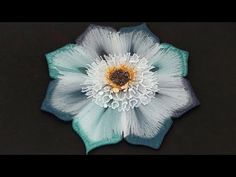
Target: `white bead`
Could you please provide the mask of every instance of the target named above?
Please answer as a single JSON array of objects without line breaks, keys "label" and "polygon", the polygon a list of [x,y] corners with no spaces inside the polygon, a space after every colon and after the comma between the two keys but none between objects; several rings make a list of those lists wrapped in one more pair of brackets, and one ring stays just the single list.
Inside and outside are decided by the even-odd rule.
[{"label": "white bead", "polygon": [[103,95],[104,92],[101,91],[97,94],[102,95]]}]

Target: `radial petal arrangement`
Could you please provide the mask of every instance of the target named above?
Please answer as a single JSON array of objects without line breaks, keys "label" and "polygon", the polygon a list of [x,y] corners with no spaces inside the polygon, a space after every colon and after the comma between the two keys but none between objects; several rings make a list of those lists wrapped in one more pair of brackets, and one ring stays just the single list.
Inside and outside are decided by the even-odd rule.
[{"label": "radial petal arrangement", "polygon": [[110,27],[90,25],[84,33],[78,37],[75,44],[69,44],[46,55],[49,69],[49,75],[53,79],[50,83],[44,100],[41,109],[51,113],[60,119],[66,121],[72,121],[73,128],[84,141],[87,153],[93,149],[100,146],[117,143],[123,139],[131,144],[144,145],[153,148],[158,149],[163,141],[164,137],[173,123],[172,118],[179,117],[189,110],[200,104],[190,84],[185,77],[188,72],[188,52],[177,48],[170,44],[160,42],[159,38],[153,34],[145,24],[137,26],[122,28],[118,31]]}]

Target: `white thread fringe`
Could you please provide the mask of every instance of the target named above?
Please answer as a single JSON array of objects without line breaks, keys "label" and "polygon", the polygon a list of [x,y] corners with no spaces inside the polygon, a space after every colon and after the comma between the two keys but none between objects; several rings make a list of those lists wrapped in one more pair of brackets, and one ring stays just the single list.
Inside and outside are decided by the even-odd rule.
[{"label": "white thread fringe", "polygon": [[[131,56],[130,53],[123,55],[112,55],[101,57],[87,67],[88,79],[84,81],[83,85],[82,92],[86,92],[85,94],[89,98],[93,98],[93,101],[100,106],[105,108],[110,107],[113,109],[118,109],[118,111],[129,111],[131,108],[138,107],[142,104],[144,105],[148,104],[155,95],[159,90],[158,85],[158,79],[156,73],[149,70],[153,69],[153,66],[149,65],[146,58],[141,58],[135,54]],[[134,81],[127,89],[120,91],[116,93],[112,91],[112,87],[108,85],[105,79],[106,70],[108,67],[121,65],[122,64],[134,68],[136,71],[136,77]]]}]

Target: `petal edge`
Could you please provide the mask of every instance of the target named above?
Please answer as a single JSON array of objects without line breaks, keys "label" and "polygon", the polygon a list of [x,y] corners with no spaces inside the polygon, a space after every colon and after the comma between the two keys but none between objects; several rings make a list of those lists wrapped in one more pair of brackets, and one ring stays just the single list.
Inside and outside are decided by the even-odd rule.
[{"label": "petal edge", "polygon": [[189,52],[175,47],[173,45],[166,43],[162,43],[161,45],[160,43],[160,48],[158,52],[149,60],[150,64],[156,67],[157,68],[157,72],[168,75],[173,76],[178,76],[183,77],[187,76],[188,72],[188,62]]},{"label": "petal edge", "polygon": [[122,140],[122,130],[121,126],[120,114],[116,111],[109,108],[104,108],[99,106],[94,103],[91,102],[91,103],[82,109],[80,113],[75,116],[72,123],[72,126],[75,131],[82,139],[85,145],[86,149],[86,153],[90,152],[92,150],[100,146],[117,143]]},{"label": "petal edge", "polygon": [[142,24],[134,26],[126,27],[119,28],[121,29],[118,31],[122,32],[126,32],[125,33],[129,32],[138,31],[142,31],[149,34],[150,35],[154,38],[157,43],[161,42],[160,41],[160,39],[154,34],[153,34],[149,28],[146,23],[142,23]]},{"label": "petal edge", "polygon": [[81,68],[87,67],[85,66],[93,61],[93,59],[85,53],[81,47],[75,44],[68,44],[58,49],[53,51],[46,54],[45,55],[48,65],[49,72],[49,76],[54,79],[55,79],[59,76],[62,75],[67,72],[81,72]]},{"label": "petal edge", "polygon": [[169,130],[172,125],[173,122],[172,119],[166,119],[164,124],[163,125],[163,126],[156,135],[152,138],[143,138],[138,136],[132,135],[128,135],[125,139],[128,143],[136,145],[140,145],[147,146],[154,149],[158,149],[161,145],[163,141],[165,136]]},{"label": "petal edge", "polygon": [[76,121],[72,121],[72,126],[75,131],[82,139],[85,145],[86,150],[86,154],[87,154],[92,150],[98,147],[107,145],[111,144],[115,144],[121,141],[122,139],[119,135],[113,136],[111,140],[105,140],[93,143],[91,143],[91,142],[85,134],[84,132],[77,123],[74,122]]}]

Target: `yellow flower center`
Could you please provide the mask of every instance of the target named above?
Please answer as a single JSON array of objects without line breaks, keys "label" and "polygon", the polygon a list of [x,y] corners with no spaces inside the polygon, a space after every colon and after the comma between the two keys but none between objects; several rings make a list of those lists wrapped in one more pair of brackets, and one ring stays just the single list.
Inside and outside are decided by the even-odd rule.
[{"label": "yellow flower center", "polygon": [[108,67],[105,75],[105,79],[107,82],[107,84],[111,86],[113,92],[117,93],[122,90],[126,90],[129,86],[135,79],[136,75],[136,73],[135,69],[129,66],[122,64],[118,66],[112,66]]}]

